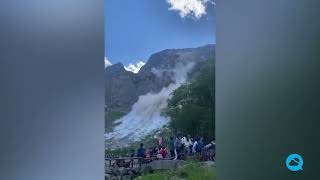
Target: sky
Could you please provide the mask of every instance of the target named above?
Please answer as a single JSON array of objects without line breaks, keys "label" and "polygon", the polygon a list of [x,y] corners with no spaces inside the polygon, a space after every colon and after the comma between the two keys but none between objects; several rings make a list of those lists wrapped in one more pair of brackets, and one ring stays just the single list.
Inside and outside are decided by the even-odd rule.
[{"label": "sky", "polygon": [[202,45],[215,43],[215,3],[211,0],[105,0],[105,59],[106,65],[114,64],[120,62],[125,65],[125,68],[136,73],[144,64],[152,54],[165,49],[197,47]]}]

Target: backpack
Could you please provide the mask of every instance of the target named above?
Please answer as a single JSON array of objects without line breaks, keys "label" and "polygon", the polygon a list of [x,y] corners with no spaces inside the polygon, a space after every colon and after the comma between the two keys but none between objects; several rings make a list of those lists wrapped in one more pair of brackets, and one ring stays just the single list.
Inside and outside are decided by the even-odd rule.
[{"label": "backpack", "polygon": [[198,152],[202,152],[201,151],[203,147],[203,142],[202,141],[198,141],[195,149],[197,153]]}]

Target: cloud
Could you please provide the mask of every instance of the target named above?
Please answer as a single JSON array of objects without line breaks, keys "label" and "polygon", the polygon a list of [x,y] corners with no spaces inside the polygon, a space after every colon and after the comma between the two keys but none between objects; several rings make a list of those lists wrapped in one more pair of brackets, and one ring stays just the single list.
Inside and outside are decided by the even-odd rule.
[{"label": "cloud", "polygon": [[137,62],[139,63],[133,64],[128,64],[130,65],[123,67],[126,69],[124,70],[130,71],[134,73],[138,73],[141,67],[145,65],[145,63],[141,61]]},{"label": "cloud", "polygon": [[201,18],[202,16],[206,15],[206,9],[208,4],[216,5],[215,4],[212,0],[166,0],[169,5],[170,3],[170,7],[169,10],[178,11],[179,11],[179,13],[180,17],[184,18],[190,16],[188,17],[193,17],[197,19]]},{"label": "cloud", "polygon": [[104,62],[105,66],[106,67],[113,65],[111,63],[107,58],[106,56],[104,60],[105,64]]}]

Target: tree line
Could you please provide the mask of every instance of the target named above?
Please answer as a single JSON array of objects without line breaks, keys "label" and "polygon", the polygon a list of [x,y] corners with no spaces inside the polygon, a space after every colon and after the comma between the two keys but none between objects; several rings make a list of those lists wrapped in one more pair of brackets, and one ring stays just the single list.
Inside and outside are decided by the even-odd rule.
[{"label": "tree line", "polygon": [[203,137],[207,140],[212,140],[215,136],[215,91],[214,58],[208,60],[200,67],[200,71],[194,75],[192,79],[188,82],[182,85],[173,92],[171,98],[168,102],[168,107],[165,112],[171,119],[169,127],[176,133],[188,134],[194,137]]}]

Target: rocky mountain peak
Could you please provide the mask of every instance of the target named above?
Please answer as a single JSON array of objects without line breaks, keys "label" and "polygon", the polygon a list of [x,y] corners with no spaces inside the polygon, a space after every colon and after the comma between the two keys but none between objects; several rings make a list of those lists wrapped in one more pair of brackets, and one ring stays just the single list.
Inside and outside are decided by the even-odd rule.
[{"label": "rocky mountain peak", "polygon": [[[121,63],[114,64],[105,68],[105,101],[107,112],[110,111],[129,111],[134,103],[137,102],[139,96],[151,92],[158,92],[164,87],[168,86],[172,81],[169,75],[160,77],[154,74],[154,70],[173,69],[179,64],[186,64],[192,62],[195,64],[194,71],[196,71],[198,67],[210,58],[214,58],[215,50],[215,45],[210,44],[196,48],[174,49],[167,49],[151,55],[146,64],[140,69],[139,73],[135,74],[124,69],[124,65]],[[105,121],[109,121],[107,117]]]}]

